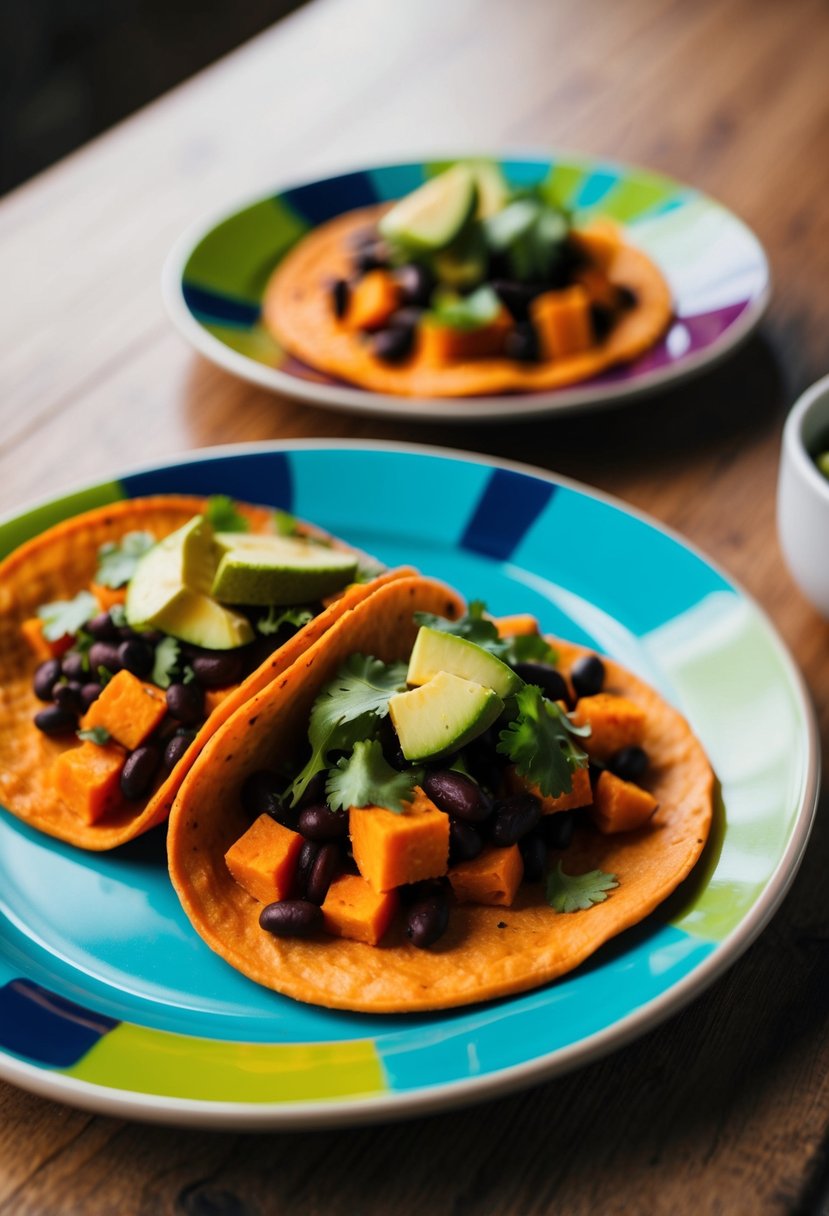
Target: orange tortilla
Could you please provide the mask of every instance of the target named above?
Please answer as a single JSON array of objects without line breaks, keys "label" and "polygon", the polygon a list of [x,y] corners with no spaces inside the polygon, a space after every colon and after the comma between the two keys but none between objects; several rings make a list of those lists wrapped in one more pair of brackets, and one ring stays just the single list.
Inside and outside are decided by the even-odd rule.
[{"label": "orange tortilla", "polygon": [[[160,539],[206,509],[204,498],[170,495],[123,501],[84,513],[56,525],[15,550],[0,565],[0,802],[14,815],[47,834],[89,850],[110,850],[166,820],[177,790],[206,741],[247,699],[261,690],[287,668],[337,620],[384,583],[412,570],[407,568],[389,572],[369,583],[352,585],[276,651],[212,711],[185,755],[146,801],[131,802],[95,824],[86,824],[57,798],[48,773],[55,756],[78,743],[74,737],[48,737],[33,726],[33,715],[44,707],[32,690],[32,676],[39,662],[21,636],[21,623],[34,615],[41,604],[72,597],[89,586],[97,567],[99,545],[119,539],[128,531],[147,530]],[[273,512],[267,508],[237,504],[254,531],[273,530]],[[326,535],[308,525],[299,525],[305,534]]]},{"label": "orange tortilla", "polygon": [[[448,931],[432,949],[420,950],[408,944],[400,924],[394,925],[378,946],[321,935],[309,940],[276,938],[258,927],[261,905],[236,884],[225,865],[224,854],[250,825],[240,802],[240,787],[248,773],[285,762],[295,769],[307,753],[307,717],[317,693],[352,652],[369,653],[386,661],[408,658],[417,630],[411,612],[418,609],[446,614],[447,589],[424,579],[409,579],[390,584],[342,619],[291,668],[226,722],[203,751],[176,798],[167,839],[170,874],[186,914],[207,944],[230,964],[260,984],[297,999],[322,1006],[376,1013],[414,1012],[453,1007],[513,994],[541,985],[575,968],[611,937],[642,920],[678,886],[698,860],[708,835],[712,815],[713,775],[702,748],[682,716],[645,683],[608,659],[606,689],[634,699],[647,713],[648,785],[660,807],[648,827],[624,835],[602,836],[592,828],[579,828],[571,846],[560,854],[566,872],[578,875],[596,868],[615,874],[620,884],[605,901],[583,912],[558,914],[544,902],[541,884],[525,884],[512,907],[452,906]],[[557,642],[565,672],[584,651],[572,644]]]},{"label": "orange tortilla", "polygon": [[619,317],[607,339],[588,351],[562,359],[531,365],[500,357],[460,361],[438,367],[427,363],[416,354],[404,364],[390,365],[374,357],[362,337],[345,327],[335,316],[331,306],[329,285],[331,280],[350,276],[352,252],[350,237],[376,222],[387,206],[377,205],[346,213],[318,227],[301,239],[280,263],[267,284],[263,302],[263,322],[286,350],[315,368],[376,392],[426,397],[450,397],[547,390],[586,380],[613,366],[636,359],[653,346],[666,330],[672,314],[671,290],[659,269],[644,253],[631,245],[623,244],[610,267],[610,279],[635,291],[638,303]]}]

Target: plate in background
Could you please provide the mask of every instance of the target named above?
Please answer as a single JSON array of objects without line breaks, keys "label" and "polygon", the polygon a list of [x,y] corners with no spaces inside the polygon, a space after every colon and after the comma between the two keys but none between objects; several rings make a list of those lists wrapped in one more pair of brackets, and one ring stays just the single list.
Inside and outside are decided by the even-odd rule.
[{"label": "plate in background", "polygon": [[527,159],[508,158],[496,162],[513,186],[548,183],[579,223],[602,214],[627,226],[631,240],[652,257],[669,280],[675,300],[675,318],[664,338],[638,361],[606,372],[582,384],[538,392],[464,398],[408,398],[355,387],[308,366],[284,352],[260,322],[261,301],[268,278],[283,255],[308,231],[342,212],[404,196],[448,162],[419,162],[362,169],[280,190],[200,224],[183,236],[168,258],[163,275],[163,294],[171,319],[198,351],[227,370],[269,389],[325,408],[430,421],[493,421],[585,409],[612,402],[621,402],[682,380],[720,360],[751,332],[762,316],[769,298],[768,262],[757,238],[736,216],[706,196],[667,177],[628,166],[565,154]]},{"label": "plate in background", "polygon": [[815,723],[798,672],[768,621],[751,599],[683,541],[613,500],[543,472],[460,453],[404,445],[318,442],[215,449],[76,492],[0,523],[0,556],[62,518],[118,499],[156,493],[223,493],[292,510],[390,562],[411,563],[460,587],[469,598],[484,598],[494,613],[535,612],[545,630],[606,651],[654,684],[690,718],[722,782],[723,799],[709,845],[688,881],[646,921],[611,941],[572,974],[533,991],[483,1005],[414,1016],[373,1016],[308,1007],[253,984],[210,951],[181,910],[166,873],[163,827],[109,854],[88,854],[35,832],[0,809],[0,1077],[46,1096],[115,1115],[202,1126],[293,1128],[355,1123],[418,1113],[508,1092],[591,1060],[646,1031],[697,995],[743,952],[775,911],[799,866],[816,804],[819,763]]}]

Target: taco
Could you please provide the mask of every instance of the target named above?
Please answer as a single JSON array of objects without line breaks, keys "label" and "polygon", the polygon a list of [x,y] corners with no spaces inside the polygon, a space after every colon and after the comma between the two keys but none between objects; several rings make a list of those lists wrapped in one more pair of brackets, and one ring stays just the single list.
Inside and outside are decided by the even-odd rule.
[{"label": "taco", "polygon": [[[314,643],[332,624],[384,582],[410,570],[388,571],[321,531],[272,509],[216,499],[169,495],[128,500],[83,513],[54,526],[12,552],[0,565],[0,801],[10,812],[41,831],[88,850],[110,849],[144,832],[167,818],[177,789],[201,748],[219,725]],[[222,571],[222,586],[212,590]]]},{"label": "taco", "polygon": [[672,313],[671,290],[657,265],[630,242],[622,228],[602,219],[580,228],[540,190],[510,190],[494,167],[459,163],[393,206],[377,205],[342,214],[306,234],[279,264],[268,283],[263,300],[263,322],[286,350],[319,370],[376,392],[434,397],[548,390],[586,380],[613,366],[633,361],[653,346],[667,329]]},{"label": "taco", "polygon": [[224,724],[201,754],[176,797],[167,838],[171,878],[188,918],[208,945],[239,971],[273,990],[313,1004],[374,1013],[426,1011],[497,998],[538,986],[572,970],[612,936],[642,920],[685,879],[702,852],[711,823],[713,776],[704,752],[683,717],[646,684],[611,660],[539,635],[533,618],[515,617],[493,622],[475,604],[460,618],[457,597],[429,580],[414,578],[388,585],[341,620],[295,664]]}]

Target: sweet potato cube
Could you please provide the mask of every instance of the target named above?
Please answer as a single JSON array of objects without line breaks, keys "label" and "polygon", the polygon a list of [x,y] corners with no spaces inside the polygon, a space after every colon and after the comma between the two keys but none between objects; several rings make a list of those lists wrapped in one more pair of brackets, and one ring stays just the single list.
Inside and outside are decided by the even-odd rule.
[{"label": "sweet potato cube", "polygon": [[505,773],[505,785],[510,794],[530,792],[541,801],[542,814],[550,814],[586,806],[592,803],[593,795],[587,766],[576,770],[571,774],[571,793],[554,796],[543,796],[538,788],[517,772],[514,766],[510,766]]},{"label": "sweet potato cube", "polygon": [[67,635],[54,641],[48,641],[43,632],[43,623],[39,617],[32,617],[23,621],[20,627],[25,640],[39,662],[62,656],[73,644],[74,639],[71,635]]},{"label": "sweet potato cube", "polygon": [[389,273],[380,268],[366,273],[352,288],[344,322],[347,328],[357,330],[373,330],[381,328],[398,307],[401,299],[401,290],[399,285]]},{"label": "sweet potato cube", "polygon": [[619,306],[619,289],[597,265],[583,267],[577,270],[574,277],[576,282],[585,288],[592,303],[597,304],[607,309],[614,310]]},{"label": "sweet potato cube", "polygon": [[594,335],[590,307],[590,298],[584,287],[578,284],[565,289],[545,292],[535,298],[530,305],[531,318],[538,334],[544,357],[548,359],[560,359],[589,350],[594,345]]},{"label": "sweet potato cube", "polygon": [[572,717],[577,726],[588,724],[591,728],[591,735],[580,740],[580,745],[591,758],[606,759],[622,747],[642,744],[646,726],[646,714],[640,706],[626,698],[612,694],[600,693],[593,696],[580,698]]},{"label": "sweet potato cube", "polygon": [[398,897],[396,891],[378,892],[361,876],[350,874],[344,874],[333,880],[322,906],[325,928],[330,934],[362,942],[371,945],[377,945],[387,931],[398,905]]},{"label": "sweet potato cube", "polygon": [[94,582],[90,586],[90,590],[98,602],[102,612],[108,611],[113,607],[117,605],[123,605],[126,601],[126,586],[119,588],[113,588]]},{"label": "sweet potato cube", "polygon": [[589,815],[601,833],[610,834],[635,830],[647,823],[656,811],[658,804],[656,798],[649,792],[631,782],[625,781],[606,769],[601,773],[596,786],[595,799]]},{"label": "sweet potato cube", "polygon": [[538,636],[540,631],[537,619],[531,614],[525,613],[493,618],[500,638],[511,638],[521,636]]},{"label": "sweet potato cube", "polygon": [[262,814],[225,854],[225,861],[231,876],[256,900],[266,905],[289,897],[303,840],[301,835],[285,827],[266,814]]},{"label": "sweet potato cube", "polygon": [[114,743],[99,745],[86,740],[78,746],[62,752],[53,763],[51,771],[52,782],[59,797],[71,810],[88,824],[93,824],[121,805],[123,798],[120,788],[120,776],[126,757],[124,749]]},{"label": "sweet potato cube", "polygon": [[238,688],[238,683],[226,686],[207,689],[204,696],[205,713],[209,716],[228,696]]},{"label": "sweet potato cube", "polygon": [[405,804],[405,811],[399,814],[377,806],[349,809],[349,825],[354,859],[361,874],[377,892],[385,892],[401,885],[441,876],[447,872],[449,841],[449,820],[418,786],[412,801]]},{"label": "sweet potato cube", "polygon": [[155,685],[143,682],[127,670],[122,670],[116,673],[93,703],[82,721],[83,728],[103,727],[118,742],[131,751],[138,747],[158,726],[167,712],[165,693]]},{"label": "sweet potato cube", "polygon": [[509,315],[505,310],[491,323],[467,329],[440,324],[426,316],[419,327],[419,351],[424,362],[432,366],[441,366],[463,360],[497,356],[503,352],[505,338],[512,325]]},{"label": "sweet potato cube", "polygon": [[517,844],[508,847],[488,849],[472,860],[460,863],[448,871],[448,877],[457,900],[461,903],[473,903],[498,906],[511,906],[523,877],[523,861]]}]

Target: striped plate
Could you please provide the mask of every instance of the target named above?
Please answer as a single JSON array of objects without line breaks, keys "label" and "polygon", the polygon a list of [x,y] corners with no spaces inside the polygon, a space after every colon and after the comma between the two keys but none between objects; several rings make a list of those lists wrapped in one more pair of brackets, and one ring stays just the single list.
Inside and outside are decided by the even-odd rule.
[{"label": "striped plate", "polygon": [[449,162],[406,163],[356,171],[282,190],[205,221],[183,236],[166,262],[162,290],[172,321],[202,354],[237,375],[278,392],[321,406],[358,412],[454,421],[496,420],[586,408],[613,401],[623,401],[671,384],[716,362],[744,339],[761,318],[769,296],[769,269],[763,249],[751,231],[730,212],[702,194],[666,177],[623,165],[565,156],[497,160],[509,183],[518,186],[546,183],[559,201],[573,211],[577,223],[602,214],[627,225],[631,238],[659,264],[672,286],[676,319],[661,342],[635,363],[606,372],[581,385],[529,393],[454,399],[403,398],[356,388],[309,367],[285,353],[263,327],[260,318],[262,294],[271,271],[292,245],[315,226],[348,210],[404,196]]},{"label": "striped plate", "polygon": [[0,524],[0,555],[59,520],[96,505],[155,492],[223,493],[296,511],[388,561],[412,563],[485,601],[496,614],[536,613],[545,630],[606,651],[650,680],[685,712],[707,748],[723,787],[715,834],[691,879],[647,921],[607,945],[571,976],[527,994],[460,1011],[414,1016],[366,1016],[305,1006],[255,986],[213,954],[191,928],[167,879],[163,828],[108,855],[87,854],[37,834],[0,809],[0,1075],[36,1092],[97,1110],[191,1124],[292,1127],[370,1120],[493,1095],[580,1064],[641,1033],[693,997],[741,953],[769,919],[794,876],[805,846],[816,801],[818,766],[815,725],[799,676],[782,644],[757,606],[704,558],[650,521],[586,489],[530,469],[436,449],[331,441],[215,450],[79,491]]}]

